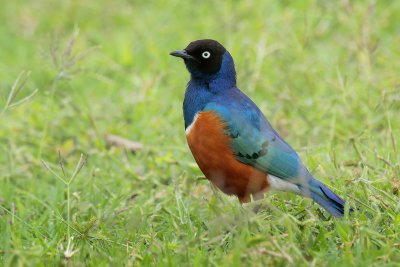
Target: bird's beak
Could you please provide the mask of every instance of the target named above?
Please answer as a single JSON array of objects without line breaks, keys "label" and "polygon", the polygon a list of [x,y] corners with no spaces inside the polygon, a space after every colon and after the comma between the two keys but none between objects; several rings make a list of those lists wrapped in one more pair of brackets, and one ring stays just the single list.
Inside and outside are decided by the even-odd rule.
[{"label": "bird's beak", "polygon": [[182,58],[186,60],[196,61],[196,59],[190,55],[184,50],[175,50],[177,51],[173,51],[169,53],[169,54],[173,56]]}]

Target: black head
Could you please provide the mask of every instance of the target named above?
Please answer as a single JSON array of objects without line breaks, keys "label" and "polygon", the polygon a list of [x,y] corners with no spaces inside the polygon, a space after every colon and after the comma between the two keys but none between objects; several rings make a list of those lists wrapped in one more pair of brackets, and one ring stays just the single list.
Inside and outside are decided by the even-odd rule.
[{"label": "black head", "polygon": [[171,52],[170,55],[183,58],[185,62],[188,61],[193,64],[201,71],[205,73],[212,73],[216,72],[220,70],[224,54],[226,50],[220,43],[214,40],[210,39],[204,39],[191,42],[184,50],[179,50]]}]

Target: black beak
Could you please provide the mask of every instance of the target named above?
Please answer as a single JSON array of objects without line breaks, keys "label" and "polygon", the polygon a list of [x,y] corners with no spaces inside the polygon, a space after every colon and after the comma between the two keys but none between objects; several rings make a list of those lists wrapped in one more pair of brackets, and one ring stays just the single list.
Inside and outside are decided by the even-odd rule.
[{"label": "black beak", "polygon": [[176,57],[179,57],[185,59],[183,60],[198,61],[195,58],[190,55],[184,50],[175,50],[177,51],[173,51],[169,54]]}]

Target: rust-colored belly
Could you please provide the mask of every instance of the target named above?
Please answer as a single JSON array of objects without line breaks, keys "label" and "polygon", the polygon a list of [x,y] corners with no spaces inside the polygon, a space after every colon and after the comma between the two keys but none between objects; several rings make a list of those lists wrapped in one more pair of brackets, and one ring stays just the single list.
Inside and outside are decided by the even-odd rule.
[{"label": "rust-colored belly", "polygon": [[268,187],[267,174],[249,165],[244,164],[238,161],[234,156],[230,143],[232,138],[224,133],[226,125],[214,111],[206,111],[204,112],[199,112],[193,123],[187,131],[186,135],[188,144],[199,167],[206,177],[224,193],[238,196],[241,202],[245,202],[249,201],[249,195],[262,191]]}]

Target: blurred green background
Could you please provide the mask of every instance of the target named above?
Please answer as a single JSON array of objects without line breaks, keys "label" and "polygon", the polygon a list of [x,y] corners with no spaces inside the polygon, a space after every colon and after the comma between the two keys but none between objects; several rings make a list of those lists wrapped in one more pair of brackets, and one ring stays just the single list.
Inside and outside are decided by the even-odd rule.
[{"label": "blurred green background", "polygon": [[[63,265],[78,266],[134,265],[185,266],[342,265],[393,265],[400,260],[400,204],[398,193],[400,182],[399,144],[400,140],[400,92],[399,81],[400,59],[400,1],[149,1],[34,1],[18,0],[2,3],[0,14],[0,265],[19,266]],[[218,193],[202,176],[186,145],[182,114],[183,95],[189,76],[182,62],[168,55],[170,51],[184,48],[191,41],[203,38],[216,39],[228,49],[235,60],[239,87],[256,103],[279,132],[299,153],[305,164],[314,175],[357,208],[353,216],[338,220],[331,218],[312,201],[284,193],[269,195],[262,203],[269,205],[255,215],[250,206],[240,207],[237,199]],[[107,144],[106,134],[117,135],[143,144],[143,149],[135,153]],[[7,104],[13,83],[24,69],[19,86],[29,70],[31,75],[12,102],[30,97],[25,103],[12,107]],[[72,182],[66,182],[74,172],[82,153],[88,155],[87,161]],[[64,170],[59,165],[59,154],[62,159]]]}]

